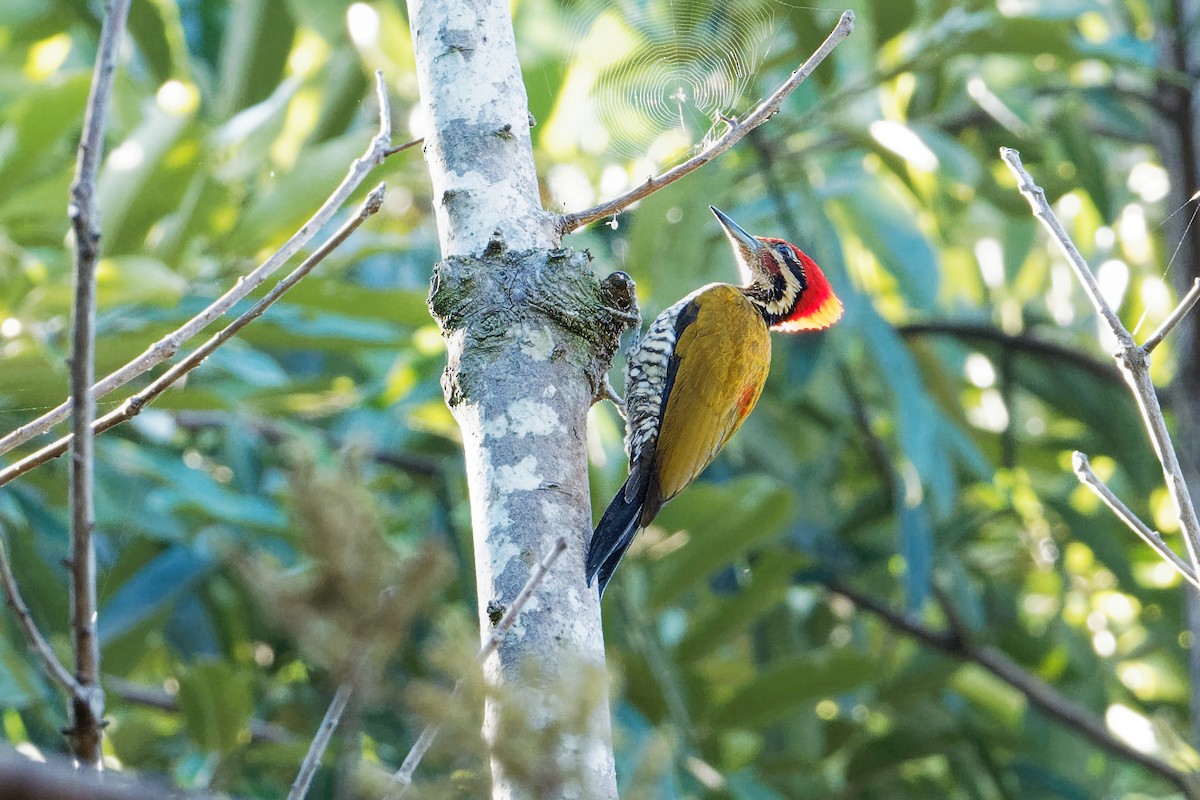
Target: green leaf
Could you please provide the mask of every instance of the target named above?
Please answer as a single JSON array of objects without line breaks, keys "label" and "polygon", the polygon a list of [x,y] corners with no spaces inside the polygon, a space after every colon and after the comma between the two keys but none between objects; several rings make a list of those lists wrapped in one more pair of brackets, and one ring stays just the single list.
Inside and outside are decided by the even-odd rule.
[{"label": "green leaf", "polygon": [[896,427],[901,448],[915,468],[929,494],[935,516],[940,518],[951,511],[956,496],[957,484],[952,462],[945,458],[941,440],[941,413],[929,397],[920,373],[912,355],[892,327],[872,309],[864,309],[860,321],[881,377],[887,384],[892,394],[897,416]]},{"label": "green leaf", "polygon": [[171,77],[173,58],[164,20],[158,6],[150,0],[133,0],[130,6],[127,19],[128,31],[157,81],[161,84]]},{"label": "green leaf", "polygon": [[874,784],[882,774],[898,770],[906,763],[942,753],[963,742],[959,733],[931,732],[916,727],[904,726],[899,729],[880,737],[864,742],[852,756],[846,768],[846,775],[851,786],[868,787]]},{"label": "green leaf", "polygon": [[744,771],[727,776],[728,787],[731,794],[737,800],[785,800],[785,797],[769,787],[750,771]]},{"label": "green leaf", "polygon": [[102,308],[120,305],[143,304],[165,307],[172,305],[188,292],[188,282],[162,262],[145,256],[127,255],[102,259],[97,267],[96,282],[97,302]]},{"label": "green leaf", "polygon": [[277,361],[266,354],[247,346],[242,342],[233,340],[219,349],[207,359],[208,363],[231,374],[244,386],[258,388],[277,388],[285,386],[289,383],[290,377]]},{"label": "green leaf", "polygon": [[228,249],[243,256],[264,247],[277,247],[306,221],[345,176],[351,162],[359,156],[365,148],[367,137],[358,131],[304,150],[291,170],[265,181],[265,190],[256,195],[251,205],[238,216],[238,224],[225,244]]},{"label": "green leaf", "polygon": [[[65,138],[78,128],[80,110],[86,101],[91,79],[91,70],[80,70],[28,89],[4,111],[0,111],[4,124],[0,128],[0,185],[7,188],[2,194],[6,202],[20,194],[12,191],[46,168],[47,160]],[[61,205],[56,211],[65,220],[65,193]],[[70,174],[64,164],[63,173]]]},{"label": "green leaf", "polygon": [[14,642],[0,650],[0,708],[11,709],[21,709],[44,699],[38,687],[34,671],[21,655],[27,649],[23,640],[19,644]]},{"label": "green leaf", "polygon": [[146,233],[161,215],[152,209],[173,209],[187,182],[184,176],[195,169],[198,143],[186,140],[186,133],[191,123],[190,116],[173,114],[151,105],[140,125],[107,156],[97,182],[95,204],[102,209],[101,227],[105,256],[129,252],[143,244]]},{"label": "green leaf", "polygon": [[894,492],[894,504],[899,520],[899,550],[905,561],[904,583],[906,592],[906,605],[910,612],[921,608],[930,595],[932,582],[934,550],[933,531],[927,508],[922,505],[910,505],[906,502],[904,486],[896,485]]},{"label": "green leaf", "polygon": [[1085,124],[1084,108],[1078,101],[1064,104],[1054,123],[1061,135],[1061,140],[1066,152],[1068,162],[1073,165],[1075,179],[1080,182],[1100,213],[1102,220],[1107,223],[1113,222],[1117,215],[1113,197],[1109,189],[1108,173],[1096,146],[1098,140]]},{"label": "green leaf", "polygon": [[887,42],[901,33],[912,23],[917,11],[916,0],[870,0],[871,18],[875,40],[875,48],[880,48]]},{"label": "green leaf", "polygon": [[222,44],[220,64],[220,89],[218,113],[224,117],[265,99],[280,83],[295,33],[295,26],[284,0],[241,0],[232,4],[232,11]]},{"label": "green leaf", "polygon": [[1071,28],[1074,19],[1041,19],[1030,17],[1009,17],[994,15],[992,21],[985,26],[972,28],[954,42],[952,52],[988,55],[1006,53],[1033,56],[1048,54],[1072,60],[1079,56]]},{"label": "green leaf", "polygon": [[848,693],[867,685],[878,671],[877,659],[846,649],[832,652],[810,653],[774,661],[746,686],[742,687],[728,702],[714,712],[712,723],[723,726],[760,726],[797,713],[800,706],[806,707],[820,700]]},{"label": "green leaf", "polygon": [[179,705],[191,738],[201,750],[226,754],[248,743],[250,738],[249,723],[254,709],[251,688],[251,675],[233,664],[214,660],[195,663],[179,680]]},{"label": "green leaf", "polygon": [[100,643],[105,645],[117,639],[154,615],[166,610],[208,575],[217,564],[213,557],[193,547],[173,546],[145,565],[116,591],[105,604],[98,615]]},{"label": "green leaf", "polygon": [[873,176],[861,174],[845,189],[832,197],[832,204],[839,209],[848,229],[852,230],[874,254],[881,267],[896,277],[899,291],[915,309],[932,309],[938,294],[940,269],[937,256],[929,241],[916,224],[914,209],[907,205],[887,183]]},{"label": "green leaf", "polygon": [[655,523],[668,530],[687,530],[689,537],[687,544],[664,559],[656,569],[650,588],[651,604],[661,608],[683,591],[700,586],[718,569],[731,563],[757,543],[775,536],[790,518],[793,501],[790,494],[772,482],[759,478],[744,478],[725,484],[697,483],[688,488],[678,501],[666,507]]},{"label": "green leaf", "polygon": [[1135,404],[1124,386],[1073,364],[1050,356],[1032,354],[1015,360],[1011,372],[1017,384],[1031,392],[1064,417],[1082,422],[1086,427],[1070,446],[1093,455],[1102,452],[1119,460],[1135,483],[1138,492],[1147,494],[1159,485],[1161,478],[1146,441],[1144,430],[1135,421],[1140,418]]},{"label": "green leaf", "polygon": [[782,601],[792,582],[794,574],[808,559],[801,554],[794,553],[772,553],[771,557],[758,560],[750,570],[748,582],[740,588],[736,595],[720,597],[708,613],[692,620],[685,634],[677,646],[677,657],[684,662],[696,660],[714,651],[734,636],[742,632],[766,611]]},{"label": "green leaf", "polygon": [[346,316],[365,317],[384,320],[414,327],[427,324],[431,321],[426,302],[427,290],[381,288],[365,286],[354,282],[345,276],[311,275],[287,293],[286,301],[289,305]]},{"label": "green leaf", "polygon": [[973,664],[965,664],[953,675],[948,685],[971,704],[988,716],[1010,730],[1017,730],[1024,716],[1026,705],[1026,698],[1022,693],[980,666]]}]

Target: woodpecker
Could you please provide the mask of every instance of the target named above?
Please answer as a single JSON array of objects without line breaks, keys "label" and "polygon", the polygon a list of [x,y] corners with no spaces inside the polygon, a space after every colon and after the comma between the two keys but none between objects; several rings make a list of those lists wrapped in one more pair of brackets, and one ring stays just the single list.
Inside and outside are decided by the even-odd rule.
[{"label": "woodpecker", "polygon": [[587,585],[596,580],[601,595],[638,531],[650,524],[666,501],[674,497],[707,467],[753,409],[765,384],[771,357],[770,331],[794,332],[825,329],[840,319],[844,308],[818,265],[799,248],[783,239],[751,236],[722,211],[710,206],[731,244],[744,284],[713,283],[698,289],[663,311],[628,355],[626,373],[626,448],[630,464],[629,478],[602,515],[591,540],[586,561]]}]

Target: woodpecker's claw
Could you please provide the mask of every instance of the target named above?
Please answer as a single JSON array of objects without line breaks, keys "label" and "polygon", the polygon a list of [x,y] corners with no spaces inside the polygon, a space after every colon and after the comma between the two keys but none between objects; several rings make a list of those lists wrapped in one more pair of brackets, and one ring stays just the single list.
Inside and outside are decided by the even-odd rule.
[{"label": "woodpecker's claw", "polygon": [[626,420],[625,404],[623,399],[617,393],[611,383],[608,376],[605,374],[601,390],[601,397],[608,399],[613,403],[622,418]]},{"label": "woodpecker's claw", "polygon": [[613,317],[627,323],[627,327],[640,327],[641,319],[637,301],[634,281],[628,274],[621,271],[615,271],[600,281],[601,291],[600,299],[604,309]]},{"label": "woodpecker's claw", "polygon": [[630,326],[641,325],[641,317],[639,313],[625,311],[609,306],[604,306],[604,309],[614,317],[630,323]]}]

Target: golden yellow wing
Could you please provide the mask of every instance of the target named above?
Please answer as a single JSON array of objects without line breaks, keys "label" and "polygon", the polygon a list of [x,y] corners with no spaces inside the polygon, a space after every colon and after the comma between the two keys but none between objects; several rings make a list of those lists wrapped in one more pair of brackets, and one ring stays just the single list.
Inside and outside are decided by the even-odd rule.
[{"label": "golden yellow wing", "polygon": [[642,524],[650,520],[664,501],[671,499],[706,468],[752,410],[762,391],[770,367],[771,347],[767,325],[758,310],[734,286],[718,284],[698,295],[680,315],[684,325],[675,345],[673,371],[668,373],[668,399],[659,431],[651,484]]}]

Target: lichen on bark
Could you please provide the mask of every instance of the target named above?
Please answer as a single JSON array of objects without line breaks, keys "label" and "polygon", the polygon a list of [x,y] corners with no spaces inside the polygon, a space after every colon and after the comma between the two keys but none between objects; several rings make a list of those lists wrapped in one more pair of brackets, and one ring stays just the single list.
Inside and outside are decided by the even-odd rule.
[{"label": "lichen on bark", "polygon": [[[430,311],[449,340],[458,332],[470,340],[463,344],[484,354],[502,352],[515,328],[528,324],[553,326],[564,338],[556,339],[546,357],[564,359],[581,369],[596,399],[625,330],[638,319],[633,281],[618,271],[599,282],[592,271],[590,253],[567,249],[508,251],[497,245],[480,257],[451,256],[438,264],[433,273],[429,301]],[[469,389],[470,376],[464,377],[453,349],[442,383],[450,408],[456,407]]]}]

